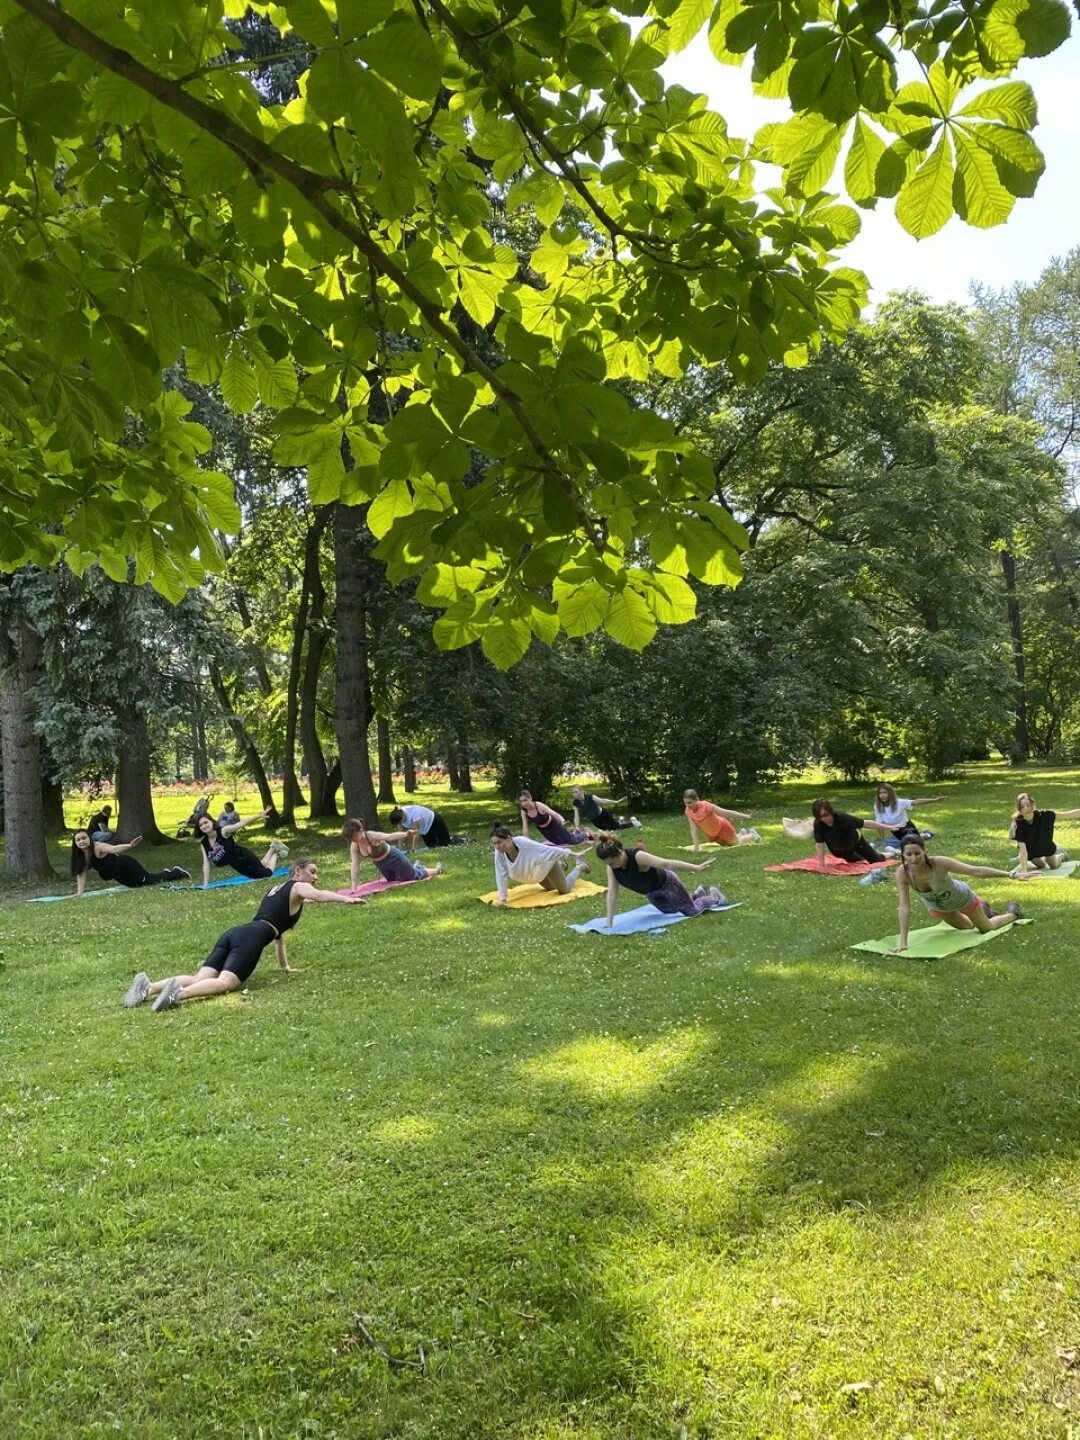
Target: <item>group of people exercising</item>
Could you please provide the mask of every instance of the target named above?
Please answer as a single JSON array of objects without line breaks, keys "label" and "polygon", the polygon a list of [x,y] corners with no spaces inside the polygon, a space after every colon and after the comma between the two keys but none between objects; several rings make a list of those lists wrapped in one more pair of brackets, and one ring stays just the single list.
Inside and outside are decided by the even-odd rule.
[{"label": "group of people exercising", "polygon": [[[958,928],[984,931],[1012,923],[1021,913],[1016,901],[997,913],[960,876],[1026,879],[1033,871],[1058,868],[1066,857],[1054,839],[1055,821],[1080,819],[1080,810],[1039,810],[1028,792],[1019,794],[1009,833],[1017,845],[1017,865],[1012,870],[970,865],[949,856],[929,856],[927,838],[910,817],[912,808],[941,802],[945,797],[906,798],[884,783],[876,789],[873,819],[837,810],[826,797],[812,804],[812,834],[822,871],[827,853],[846,861],[880,865],[895,857],[900,931],[896,954],[908,946],[911,893],[916,894],[931,916]],[[617,815],[618,801],[572,787],[573,822],[523,789],[519,796],[520,834],[498,821],[491,830],[499,905],[508,904],[511,882],[536,885],[565,895],[591,869],[581,856],[590,845],[607,870],[606,927],[613,925],[621,888],[638,895],[662,913],[692,916],[728,904],[718,886],[687,888],[679,873],[703,873],[715,860],[687,861],[656,855],[639,844],[624,844],[616,832],[643,827],[638,817]],[[268,890],[253,920],[224,933],[197,973],[154,982],[144,972],[136,976],[124,1000],[131,1007],[153,997],[155,1010],[239,988],[250,977],[267,945],[275,944],[280,968],[289,970],[283,935],[297,924],[305,902],[363,903],[363,897],[317,889],[317,862],[306,857],[294,863],[288,879]],[[351,890],[358,889],[360,861],[367,859],[388,883],[407,883],[444,873],[441,861],[430,867],[411,858],[421,839],[427,848],[466,843],[465,837],[452,835],[444,817],[428,806],[397,806],[389,816],[395,830],[377,831],[352,818],[341,831],[349,846]],[[130,889],[190,877],[181,866],[150,873],[129,854],[142,837],[118,844],[107,827],[111,817],[107,807],[72,839],[71,870],[80,896],[91,870]],[[249,880],[275,878],[275,864],[289,854],[284,843],[272,839],[262,859],[235,841],[236,833],[267,818],[269,813],[244,821],[231,803],[216,821],[207,813],[197,821],[205,885],[213,867],[230,867]],[[700,852],[701,838],[724,847],[761,841],[756,829],[734,829],[733,820],[750,821],[752,814],[723,809],[688,789],[683,796],[693,852]],[[882,855],[861,835],[864,828],[886,836]],[[536,824],[541,840],[531,838],[529,824]]]}]

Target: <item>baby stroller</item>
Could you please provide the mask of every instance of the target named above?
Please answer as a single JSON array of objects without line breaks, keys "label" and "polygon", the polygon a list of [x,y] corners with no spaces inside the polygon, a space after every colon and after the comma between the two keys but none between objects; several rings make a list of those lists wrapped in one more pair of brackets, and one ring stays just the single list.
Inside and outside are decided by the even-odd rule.
[{"label": "baby stroller", "polygon": [[209,812],[212,795],[203,795],[197,802],[190,816],[179,827],[176,833],[176,839],[192,838],[197,832],[197,825],[200,818]]}]

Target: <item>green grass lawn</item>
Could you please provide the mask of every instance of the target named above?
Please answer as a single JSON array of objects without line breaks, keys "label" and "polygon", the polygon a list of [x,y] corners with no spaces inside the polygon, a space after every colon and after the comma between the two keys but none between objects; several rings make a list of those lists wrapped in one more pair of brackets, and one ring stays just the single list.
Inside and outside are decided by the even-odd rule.
[{"label": "green grass lawn", "polygon": [[[565,926],[600,911],[598,900],[524,913],[489,911],[473,898],[494,884],[485,824],[504,809],[490,795],[443,805],[454,827],[472,825],[480,843],[446,852],[447,878],[355,907],[310,907],[289,943],[296,976],[278,975],[270,950],[245,993],[157,1015],[119,1003],[133,971],[194,970],[221,931],[255,913],[260,886],[203,893],[162,889],[38,907],[7,893],[0,932],[0,1437],[391,1437],[591,1440],[711,1437],[1069,1437],[1080,1433],[1080,1376],[1057,1353],[1080,1342],[1080,1064],[1075,979],[1080,883],[979,881],[992,902],[1019,894],[1036,922],[965,954],[931,963],[854,954],[848,944],[896,930],[894,889],[805,874],[763,875],[763,865],[810,849],[781,836],[780,815],[807,811],[808,784],[764,793],[754,815],[767,843],[721,854],[711,876],[745,908],[624,940],[574,935]],[[939,832],[938,851],[1001,865],[1012,798],[1025,783],[1046,803],[1074,805],[1078,774],[984,771],[945,786],[948,802],[920,815]],[[322,884],[347,883],[346,850],[327,830],[292,842],[320,858]],[[650,822],[644,839],[662,853],[687,842],[685,821]],[[148,855],[198,871],[190,843]],[[192,804],[184,798],[160,817],[173,829]],[[867,792],[834,791],[844,808],[862,808]]]}]

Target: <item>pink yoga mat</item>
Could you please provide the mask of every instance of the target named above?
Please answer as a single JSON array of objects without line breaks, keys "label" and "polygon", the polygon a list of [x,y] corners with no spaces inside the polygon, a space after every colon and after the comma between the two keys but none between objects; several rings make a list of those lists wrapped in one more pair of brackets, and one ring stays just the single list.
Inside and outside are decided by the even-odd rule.
[{"label": "pink yoga mat", "polygon": [[[402,888],[413,884],[426,882],[418,879],[412,881],[392,882],[380,877],[380,879],[363,883],[355,889],[347,888],[340,889],[335,893],[352,898],[359,898],[391,889]],[[435,876],[427,876],[428,881]]]},{"label": "pink yoga mat", "polygon": [[[825,857],[825,873],[830,875],[861,876],[872,870],[877,870],[896,864],[895,859],[874,863],[861,860],[856,862],[848,862],[830,854]],[[800,860],[767,866],[763,869],[769,872],[792,871],[818,872],[820,868],[817,858],[809,858]]]}]

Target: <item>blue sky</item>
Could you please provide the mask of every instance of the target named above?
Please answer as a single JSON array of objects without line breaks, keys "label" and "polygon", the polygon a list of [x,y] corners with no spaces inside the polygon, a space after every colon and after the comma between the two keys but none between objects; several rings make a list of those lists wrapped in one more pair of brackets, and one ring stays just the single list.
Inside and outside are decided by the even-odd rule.
[{"label": "blue sky", "polygon": [[[1050,260],[1080,245],[1080,36],[1075,34],[1053,56],[1021,64],[1015,76],[1030,82],[1038,100],[1040,124],[1033,135],[1045,155],[1047,168],[1033,199],[1018,201],[1007,224],[988,231],[975,230],[954,218],[938,235],[918,243],[904,233],[894,219],[891,202],[879,201],[875,212],[861,211],[863,231],[845,252],[845,260],[868,274],[875,303],[893,289],[916,288],[938,301],[967,301],[973,280],[994,288],[1035,280]],[[711,107],[726,117],[731,134],[750,137],[761,123],[786,117],[787,104],[763,100],[752,93],[747,71],[719,65],[710,53],[704,31],[689,48],[666,65],[665,78],[708,95]]]}]

